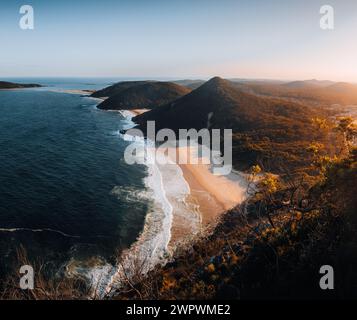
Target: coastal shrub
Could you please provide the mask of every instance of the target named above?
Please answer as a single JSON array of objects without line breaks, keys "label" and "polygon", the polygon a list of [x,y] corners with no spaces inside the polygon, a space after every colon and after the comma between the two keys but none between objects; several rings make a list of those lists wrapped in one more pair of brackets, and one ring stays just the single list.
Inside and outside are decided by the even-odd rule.
[{"label": "coastal shrub", "polygon": [[[191,247],[181,250],[174,255],[172,262],[150,273],[148,277],[143,277],[136,287],[138,289],[152,285],[159,287],[158,291],[141,297],[145,299],[229,299],[316,298],[320,299],[357,297],[357,282],[354,276],[357,265],[357,222],[355,188],[357,184],[357,149],[351,149],[348,157],[336,160],[326,170],[323,178],[315,178],[310,181],[304,181],[304,175],[298,185],[301,190],[298,198],[295,189],[290,186],[288,181],[275,187],[276,179],[268,175],[268,194],[274,197],[274,201],[281,205],[269,207],[272,224],[267,217],[245,214],[249,212],[255,212],[257,205],[262,199],[250,199],[250,203],[245,203],[225,214],[212,233],[203,235],[193,243]],[[334,291],[324,291],[319,288],[320,267],[327,264],[334,266],[335,272],[340,275]],[[254,166],[251,171],[256,175],[262,174],[260,166]],[[118,292],[116,299],[127,298],[127,293]],[[132,289],[129,298],[139,298]],[[287,192],[291,201],[284,201]]]}]

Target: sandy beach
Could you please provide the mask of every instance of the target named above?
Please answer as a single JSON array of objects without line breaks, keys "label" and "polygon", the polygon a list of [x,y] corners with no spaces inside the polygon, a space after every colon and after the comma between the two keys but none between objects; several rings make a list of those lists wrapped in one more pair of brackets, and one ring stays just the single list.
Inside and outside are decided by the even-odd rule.
[{"label": "sandy beach", "polygon": [[133,109],[128,111],[132,112],[135,116],[136,116],[144,113],[148,111],[150,111],[150,109]]},{"label": "sandy beach", "polygon": [[[228,176],[219,176],[212,173],[208,164],[203,164],[200,158],[198,164],[192,164],[188,163],[179,165],[183,172],[184,177],[191,189],[191,195],[197,203],[202,216],[202,224],[205,225],[214,222],[223,213],[231,209],[244,200],[246,195],[246,181],[242,176],[232,173]],[[182,157],[182,152],[186,154],[190,154],[191,160],[193,156],[191,151],[180,148],[178,151]]]},{"label": "sandy beach", "polygon": [[[184,164],[178,164],[183,173],[183,177],[189,186],[190,191],[185,200],[189,209],[184,212],[177,210],[177,206],[173,206],[173,218],[171,230],[171,240],[169,246],[173,246],[192,237],[193,236],[192,229],[188,224],[188,219],[192,219],[192,215],[199,214],[199,231],[204,229],[216,223],[220,216],[240,203],[245,199],[247,183],[244,177],[232,172],[229,176],[217,176],[212,173],[208,164],[204,164],[200,157],[197,164],[193,164],[188,161]],[[187,148],[176,148],[177,158],[185,159],[188,155],[191,160],[194,156],[193,152]],[[194,208],[194,212],[190,212]]]}]

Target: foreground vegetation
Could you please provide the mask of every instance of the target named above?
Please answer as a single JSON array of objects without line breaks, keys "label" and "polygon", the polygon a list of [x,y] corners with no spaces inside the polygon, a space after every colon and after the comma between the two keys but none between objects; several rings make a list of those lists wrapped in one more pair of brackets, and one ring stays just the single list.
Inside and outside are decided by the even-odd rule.
[{"label": "foreground vegetation", "polygon": [[[143,277],[132,279],[126,288],[116,293],[116,299],[202,299],[227,298],[231,299],[288,298],[357,298],[357,279],[355,271],[357,266],[357,224],[355,187],[357,183],[357,152],[354,148],[349,156],[336,162],[329,168],[321,179],[313,184],[305,192],[306,184],[300,184],[297,190],[287,186],[275,190],[270,176],[261,182],[270,188],[270,200],[266,198],[267,194],[257,193],[248,204],[243,205],[227,213],[211,234],[202,237],[188,249],[177,251],[172,262]],[[330,265],[335,268],[335,290],[322,291],[319,286],[320,270],[321,265]],[[292,196],[291,202],[285,199]]]},{"label": "foreground vegetation", "polygon": [[[356,129],[351,118],[342,118],[336,127],[328,129],[341,138],[342,145],[337,154],[329,155],[326,148],[323,144],[312,141],[307,151],[312,156],[308,159],[313,176],[300,171],[298,176],[282,169],[279,176],[269,173],[264,173],[258,164],[251,168],[250,200],[226,214],[211,233],[203,235],[187,249],[178,249],[170,263],[143,277],[138,270],[136,278],[128,280],[127,287],[115,293],[116,299],[204,299],[227,298],[231,299],[316,298],[357,298],[357,279],[355,271],[357,267],[357,219],[355,190],[357,183],[357,149],[353,147]],[[319,271],[322,265],[332,265],[335,273],[335,290],[320,290],[319,282],[321,275]],[[327,122],[321,119],[314,119],[318,130],[326,130]]]}]

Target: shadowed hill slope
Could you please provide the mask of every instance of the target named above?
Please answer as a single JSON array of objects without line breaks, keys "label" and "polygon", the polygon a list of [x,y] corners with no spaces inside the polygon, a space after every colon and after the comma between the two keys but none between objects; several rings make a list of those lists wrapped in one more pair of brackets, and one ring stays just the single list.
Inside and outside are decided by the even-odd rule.
[{"label": "shadowed hill slope", "polygon": [[97,91],[92,94],[91,96],[97,98],[109,97],[120,93],[125,90],[132,87],[152,82],[153,81],[125,81],[117,83],[103,89]]},{"label": "shadowed hill slope", "polygon": [[113,95],[99,105],[97,108],[109,110],[132,109],[146,108],[151,109],[175,100],[189,93],[192,90],[174,83],[166,82],[149,82],[142,84],[132,86]]}]

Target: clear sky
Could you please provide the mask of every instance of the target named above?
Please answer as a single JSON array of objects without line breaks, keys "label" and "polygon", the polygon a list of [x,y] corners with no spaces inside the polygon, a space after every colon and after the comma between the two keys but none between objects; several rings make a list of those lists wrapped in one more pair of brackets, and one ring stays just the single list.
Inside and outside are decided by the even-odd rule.
[{"label": "clear sky", "polygon": [[[156,77],[205,78],[216,75],[227,77],[290,79],[307,79],[314,78],[357,82],[357,0],[245,0],[107,0],[95,1],[63,0],[59,1],[45,0],[0,0],[0,77],[39,76],[96,76],[119,77]],[[32,5],[35,12],[35,29],[24,31],[19,28],[19,7],[25,4]],[[325,4],[331,4],[335,10],[335,29],[329,31],[320,29],[320,7]]]}]

